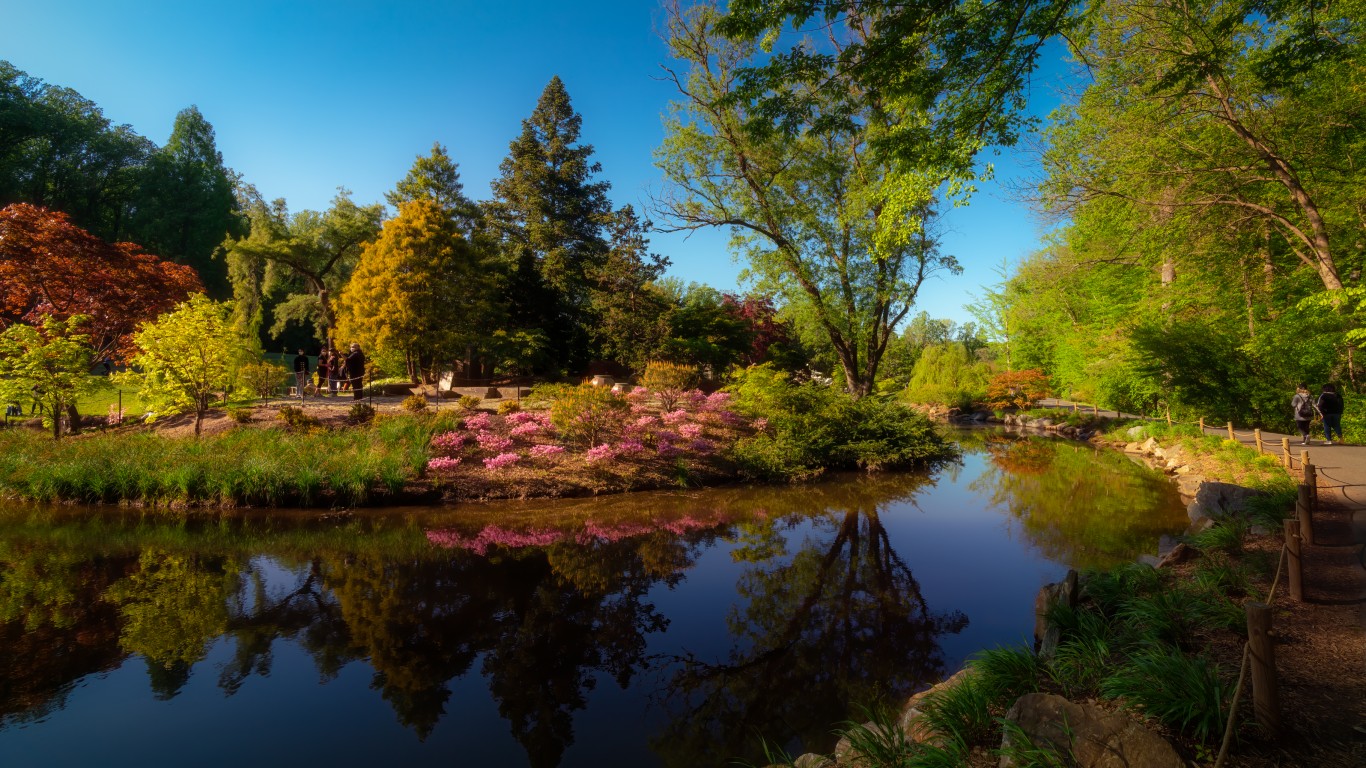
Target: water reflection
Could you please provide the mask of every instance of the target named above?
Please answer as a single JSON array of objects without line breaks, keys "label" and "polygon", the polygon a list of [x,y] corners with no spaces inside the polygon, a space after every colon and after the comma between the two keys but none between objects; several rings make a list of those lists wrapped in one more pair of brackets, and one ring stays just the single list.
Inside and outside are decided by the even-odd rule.
[{"label": "water reflection", "polygon": [[[563,765],[599,687],[619,690],[641,710],[654,701],[653,733],[627,734],[667,765],[719,765],[738,755],[757,760],[757,735],[811,748],[829,748],[829,728],[875,700],[899,698],[947,673],[940,642],[969,623],[955,605],[932,605],[888,531],[887,516],[912,511],[935,489],[932,477],[892,474],[796,488],[728,489],[561,502],[434,510],[318,521],[307,516],[258,514],[187,521],[69,509],[8,510],[0,520],[0,735],[19,722],[33,723],[63,709],[82,677],[144,663],[153,698],[175,699],[217,648],[217,687],[228,697],[273,672],[282,639],[304,652],[322,683],[364,663],[372,688],[417,740],[429,739],[444,719],[471,705],[451,698],[457,680],[478,679],[532,766]],[[1132,510],[1149,487],[1089,455],[1046,443],[978,436],[990,466],[971,481],[972,491],[1008,511],[1034,546],[1060,559],[1120,552],[1155,527]],[[670,634],[674,615],[659,605],[684,593],[691,600],[731,607],[713,632],[691,646]],[[1047,503],[1051,497],[1094,506],[1097,519]],[[725,573],[723,590],[689,584],[719,570]],[[625,749],[621,764],[638,764],[640,756]],[[1130,503],[1102,492],[1108,484]]]},{"label": "water reflection", "polygon": [[1153,551],[1151,543],[1162,534],[1182,529],[1188,522],[1185,510],[1169,484],[1159,473],[1137,467],[1123,454],[1068,440],[1053,440],[997,430],[979,430],[964,435],[964,446],[986,452],[990,466],[968,486],[996,507],[1007,510],[1027,540],[1049,559],[1079,568],[1105,569],[1134,560],[1138,555]]}]

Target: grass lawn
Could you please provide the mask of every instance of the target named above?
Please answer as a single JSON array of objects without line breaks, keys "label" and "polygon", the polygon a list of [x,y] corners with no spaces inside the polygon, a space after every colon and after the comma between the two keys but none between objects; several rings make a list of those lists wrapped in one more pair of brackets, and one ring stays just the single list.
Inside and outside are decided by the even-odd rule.
[{"label": "grass lawn", "polygon": [[78,403],[79,414],[104,416],[108,415],[111,406],[117,405],[122,391],[122,406],[125,416],[131,414],[140,415],[146,411],[146,406],[142,403],[137,390],[112,386],[97,391],[80,399]]}]

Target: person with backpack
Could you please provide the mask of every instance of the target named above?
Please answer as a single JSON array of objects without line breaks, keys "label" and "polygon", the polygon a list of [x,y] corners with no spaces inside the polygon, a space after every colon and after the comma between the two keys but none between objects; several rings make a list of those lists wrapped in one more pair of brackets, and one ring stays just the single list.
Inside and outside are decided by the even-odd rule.
[{"label": "person with backpack", "polygon": [[1310,445],[1309,437],[1312,422],[1316,412],[1314,401],[1310,394],[1307,384],[1301,383],[1297,388],[1296,393],[1291,402],[1292,413],[1296,426],[1300,433],[1302,440],[1301,445]]},{"label": "person with backpack", "polygon": [[1341,420],[1344,409],[1343,400],[1333,384],[1325,384],[1315,404],[1318,411],[1322,416],[1326,445],[1333,445],[1333,435],[1336,431],[1339,444],[1343,442]]}]

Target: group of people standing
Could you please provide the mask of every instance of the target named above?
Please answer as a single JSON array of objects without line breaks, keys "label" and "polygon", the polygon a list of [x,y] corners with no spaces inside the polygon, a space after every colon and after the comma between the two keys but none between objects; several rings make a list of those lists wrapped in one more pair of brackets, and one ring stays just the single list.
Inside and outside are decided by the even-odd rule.
[{"label": "group of people standing", "polygon": [[1293,417],[1302,438],[1302,445],[1309,445],[1312,422],[1319,415],[1322,419],[1326,445],[1333,445],[1333,438],[1335,433],[1340,444],[1343,440],[1341,423],[1344,406],[1343,400],[1333,384],[1325,384],[1317,398],[1312,395],[1307,384],[1301,383],[1291,401]]},{"label": "group of people standing", "polygon": [[[319,396],[337,396],[339,392],[349,390],[357,401],[362,399],[363,386],[362,381],[365,370],[365,357],[359,344],[352,342],[349,347],[348,353],[344,355],[331,345],[325,346],[320,352],[316,369],[316,384],[314,391]],[[298,397],[303,400],[310,381],[310,360],[302,347],[293,362]]]}]

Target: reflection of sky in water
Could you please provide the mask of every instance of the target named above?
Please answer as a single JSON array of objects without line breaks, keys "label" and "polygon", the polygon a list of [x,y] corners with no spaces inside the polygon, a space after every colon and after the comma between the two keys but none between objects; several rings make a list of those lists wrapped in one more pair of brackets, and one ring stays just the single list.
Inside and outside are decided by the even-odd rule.
[{"label": "reflection of sky in water", "polygon": [[[648,741],[670,722],[665,673],[650,669],[662,658],[690,653],[714,662],[745,654],[752,639],[732,637],[726,621],[748,609],[737,587],[743,578],[791,564],[799,550],[818,556],[834,537],[842,512],[812,518],[788,512],[845,498],[865,515],[875,509],[891,548],[910,569],[931,612],[961,611],[969,619],[965,628],[937,636],[947,674],[982,647],[1030,641],[1033,599],[1040,584],[1060,578],[1068,564],[1051,561],[1044,550],[1059,551],[1057,541],[1042,543],[1017,515],[1019,504],[993,504],[984,488],[1001,477],[990,455],[971,448],[960,466],[940,471],[935,485],[913,488],[912,500],[887,500],[903,493],[881,479],[861,477],[827,485],[764,490],[726,489],[669,496],[691,500],[700,517],[718,511],[731,515],[748,500],[796,499],[774,513],[785,515],[776,527],[787,553],[755,564],[733,557],[743,545],[733,528],[690,534],[691,563],[674,584],[654,577],[639,600],[668,619],[665,630],[644,633],[640,667],[626,690],[602,670],[586,669],[593,687],[580,691],[586,705],[571,710],[572,736],[559,766],[645,766],[659,764]],[[514,738],[502,703],[492,695],[485,665],[491,651],[481,650],[466,672],[446,682],[445,712],[424,740],[400,723],[390,702],[382,698],[367,660],[348,660],[333,679],[324,680],[297,638],[269,641],[269,669],[252,673],[231,697],[218,684],[237,651],[233,640],[216,639],[173,699],[159,700],[151,695],[144,660],[133,655],[120,668],[82,678],[61,707],[41,720],[0,729],[0,765],[278,764],[303,759],[342,765],[390,763],[479,765],[527,765],[526,748]],[[255,584],[259,584],[267,606],[294,592],[310,578],[306,560],[256,552],[244,558],[248,576],[236,594],[241,614],[258,612]],[[483,587],[458,581],[480,571],[463,571],[464,564],[484,562],[468,552],[451,550],[449,575],[462,590]],[[430,530],[479,515],[446,510]],[[486,510],[495,519],[516,520],[526,509],[510,506],[508,515]],[[403,588],[404,564],[401,558],[390,581]],[[1179,528],[1171,498],[1164,519]],[[591,508],[592,502],[575,501],[562,508]],[[1121,462],[1103,472],[1131,472]],[[316,593],[326,600],[333,594],[324,586]],[[641,506],[661,497],[640,496]]]}]

